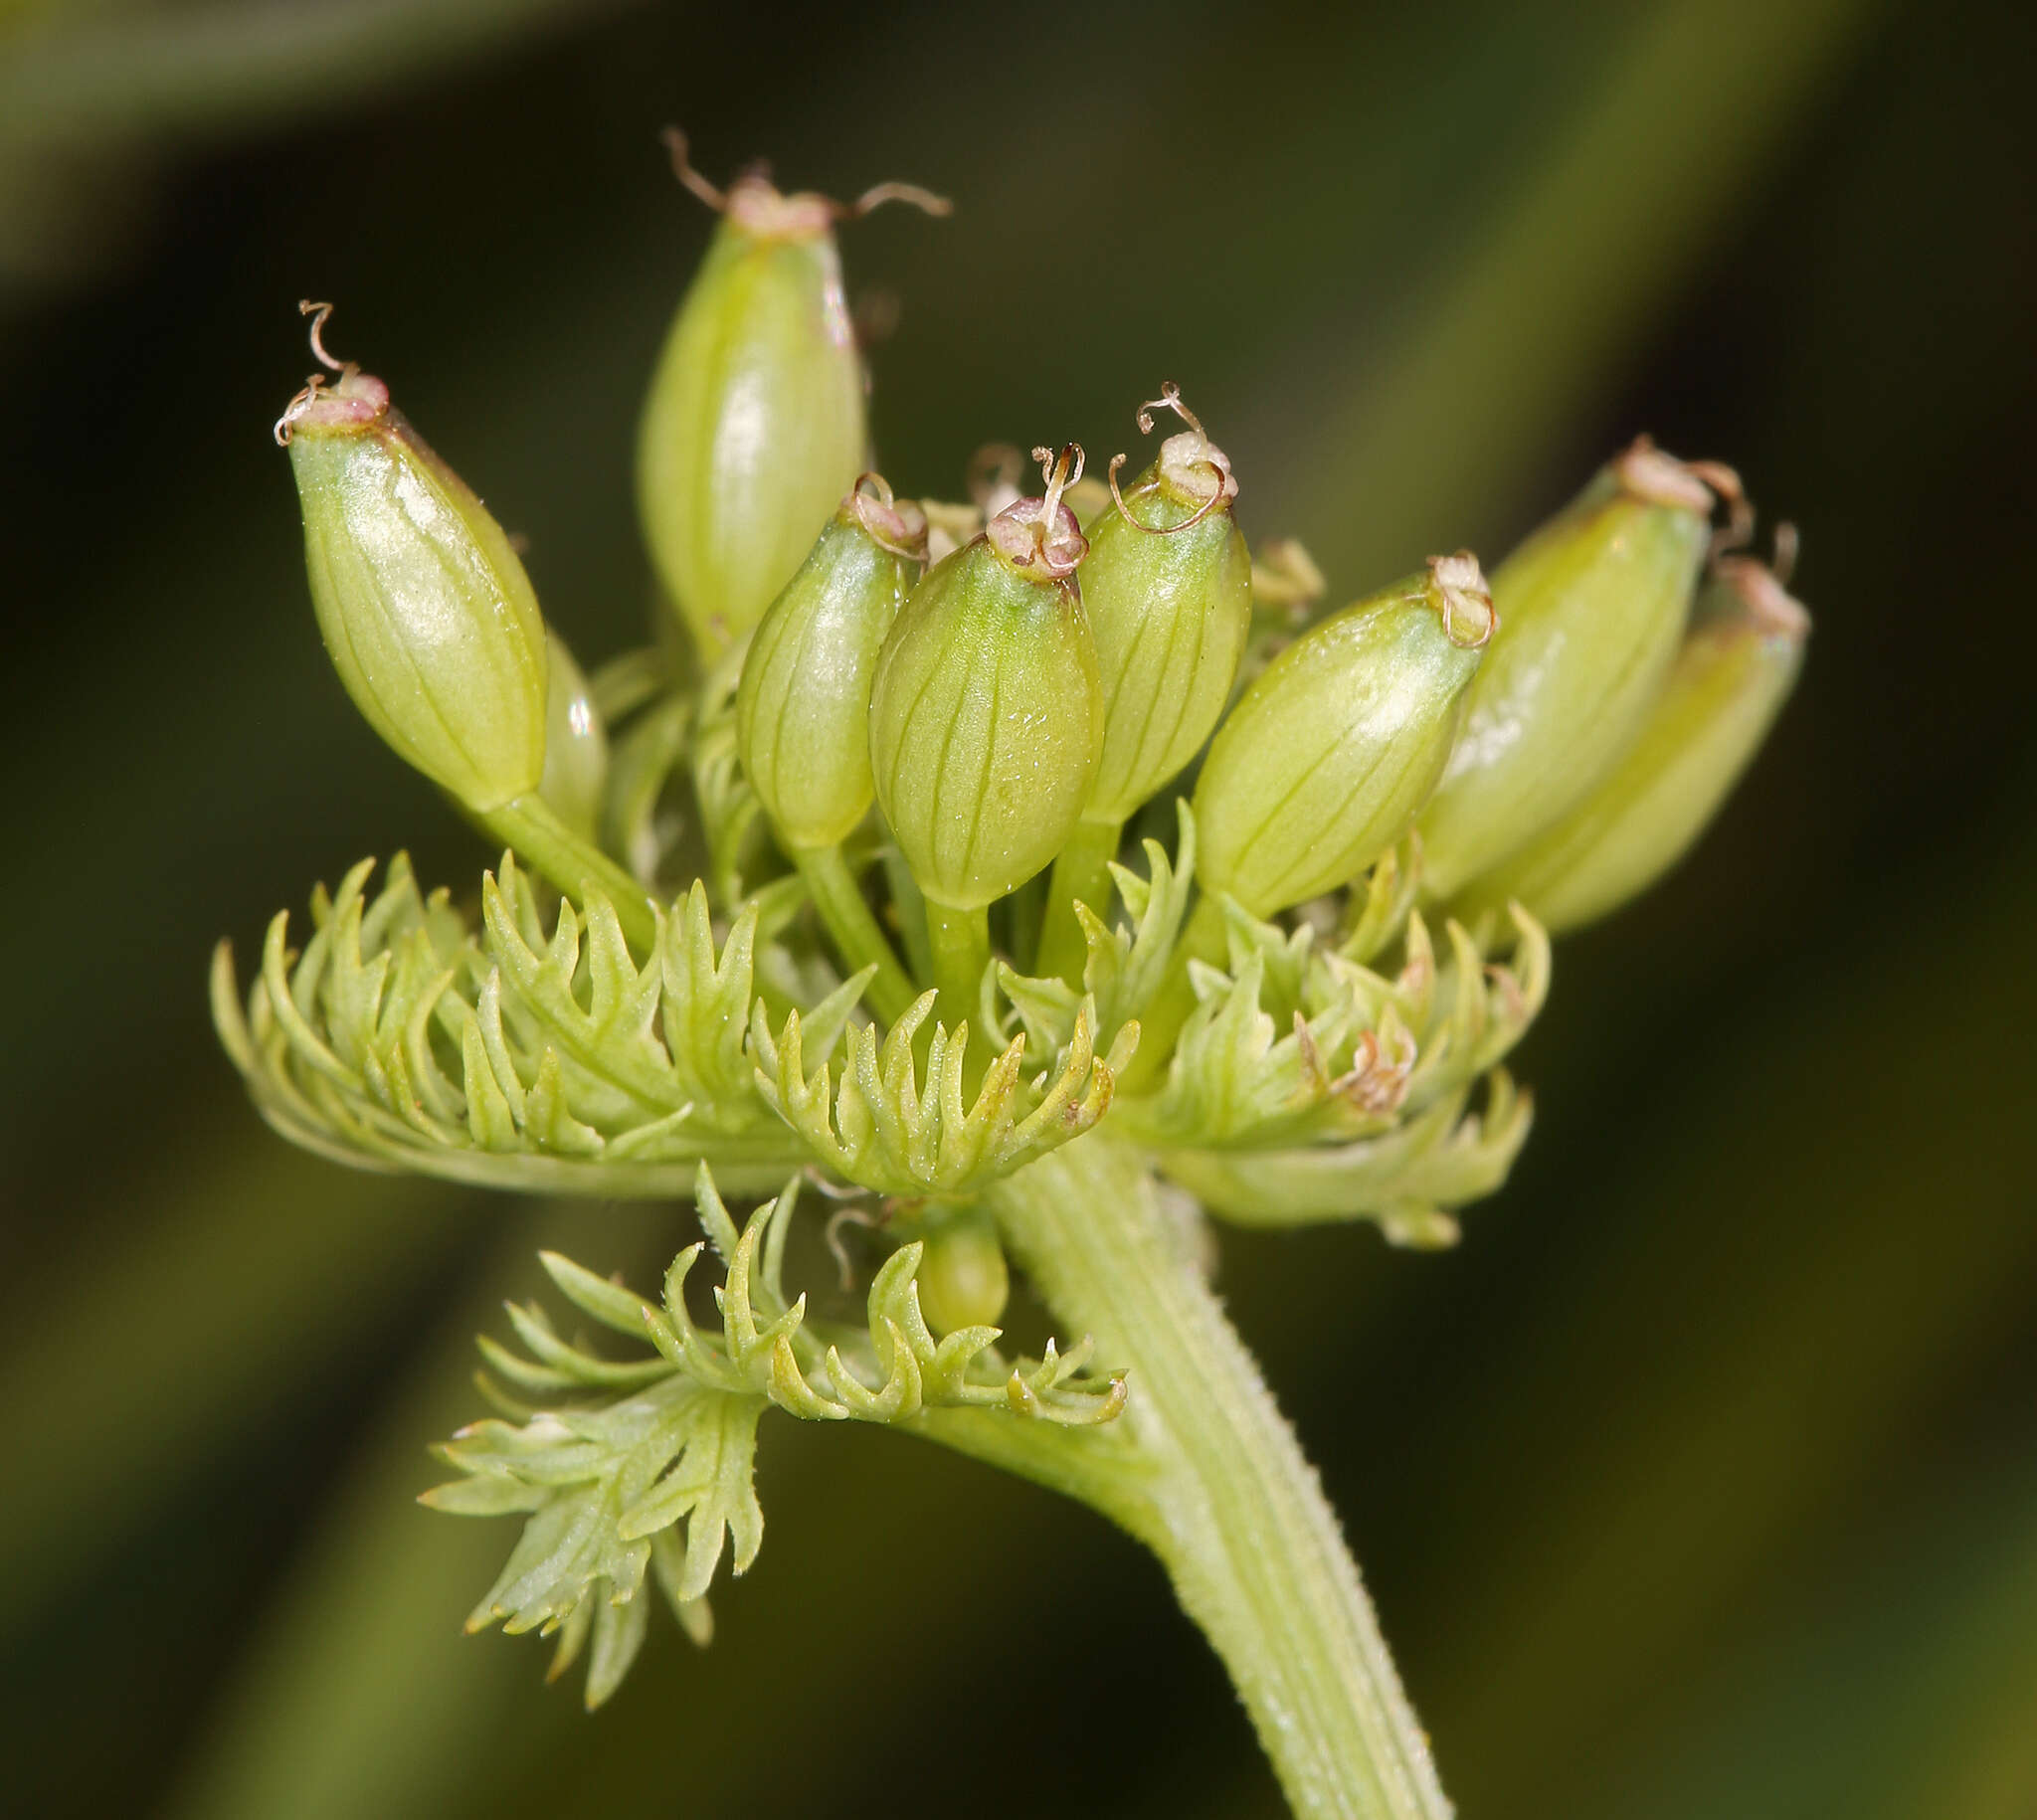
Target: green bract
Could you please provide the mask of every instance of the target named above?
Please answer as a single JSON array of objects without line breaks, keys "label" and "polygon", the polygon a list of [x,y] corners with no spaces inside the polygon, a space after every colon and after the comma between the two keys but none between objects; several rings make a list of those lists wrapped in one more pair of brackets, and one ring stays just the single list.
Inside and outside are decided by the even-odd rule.
[{"label": "green bract", "polygon": [[[1249,554],[1229,510],[1238,488],[1226,456],[1196,426],[1166,441],[1157,460],[1138,477],[1115,511],[1102,512],[1092,527],[1081,587],[1097,654],[1104,704],[1104,747],[1085,819],[1119,825],[1191,761],[1221,715],[1249,633],[1252,604]],[[1169,386],[1162,401],[1180,409],[1179,395]],[[1150,431],[1153,419],[1142,410],[1141,425]]]},{"label": "green bract", "polygon": [[926,897],[953,909],[976,910],[1009,892],[1053,860],[1087,801],[1101,744],[1103,716],[1096,656],[1074,572],[1088,549],[1071,511],[1059,501],[1059,474],[1045,497],[1022,499],[995,517],[981,535],[934,567],[909,597],[880,653],[870,714],[870,751],[877,798],[901,851]]},{"label": "green bract", "polygon": [[1350,882],[1400,836],[1440,777],[1461,717],[1462,703],[1493,630],[1492,604],[1475,558],[1468,553],[1431,560],[1427,570],[1333,616],[1286,648],[1250,687],[1218,731],[1199,781],[1196,802],[1204,882],[1263,916]]},{"label": "green bract", "polygon": [[545,764],[548,655],[544,623],[525,571],[502,528],[392,407],[385,384],[348,366],[330,386],[315,381],[291,403],[277,431],[288,448],[300,497],[311,593],[324,642],[347,690],[365,717],[399,754],[472,811],[487,812],[537,788]]},{"label": "green bract", "polygon": [[1476,885],[1469,910],[1518,899],[1555,934],[1593,920],[1638,894],[1675,864],[1710,820],[1762,742],[1797,677],[1810,619],[1765,566],[1749,558],[1728,558],[1701,598],[1696,625],[1677,655],[1667,684],[1637,740],[1604,783],[1565,819]]},{"label": "green bract", "polygon": [[874,796],[869,754],[869,705],[878,653],[924,564],[927,532],[923,514],[912,503],[894,504],[887,484],[868,475],[845,499],[801,568],[765,615],[745,659],[737,701],[738,744],[745,770],[779,833],[794,846],[825,846],[839,842],[860,822]]},{"label": "green bract", "polygon": [[1657,451],[1644,438],[1610,463],[1571,506],[1531,536],[1493,575],[1499,629],[1468,702],[1464,726],[1442,782],[1421,819],[1426,881],[1433,895],[1450,896],[1550,826],[1605,776],[1646,719],[1677,649],[1708,540],[1715,488],[1736,499],[1739,486],[1728,471],[1707,464],[1687,465]]}]

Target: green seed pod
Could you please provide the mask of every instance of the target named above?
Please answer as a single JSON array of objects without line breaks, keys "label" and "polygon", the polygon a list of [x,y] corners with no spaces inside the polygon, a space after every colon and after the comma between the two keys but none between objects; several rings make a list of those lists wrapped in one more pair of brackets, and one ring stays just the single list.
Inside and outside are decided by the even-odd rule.
[{"label": "green seed pod", "polygon": [[330,305],[305,305],[313,315],[312,350],[339,378],[314,377],[277,423],[277,440],[288,449],[301,501],[310,590],[326,648],[356,706],[392,748],[474,813],[488,813],[537,788],[545,764],[548,661],[542,616],[524,569],[501,527],[391,405],[385,384],[327,356],[318,337]]},{"label": "green seed pod", "polygon": [[869,705],[877,656],[903,603],[924,570],[927,522],[915,504],[895,501],[882,477],[866,474],[845,498],[802,567],[764,616],[745,658],[737,700],[737,736],[745,771],[782,837],[794,846],[825,847],[841,841],[860,822],[874,796],[869,754]]},{"label": "green seed pod", "polygon": [[933,213],[946,213],[946,202],[905,186],[885,184],[847,207],[811,192],[783,195],[758,173],[743,174],[724,195],[685,163],[684,138],[670,134],[680,178],[723,216],[707,255],[676,314],[653,378],[640,432],[638,475],[641,514],[655,568],[680,617],[711,663],[743,637],[796,573],[838,500],[865,464],[864,377],[843,292],[833,224],[891,200],[911,200]]},{"label": "green seed pod", "polygon": [[965,1214],[947,1220],[927,1236],[917,1279],[921,1311],[936,1334],[945,1335],[972,1326],[996,1326],[1003,1316],[1011,1292],[1009,1267],[993,1224],[981,1215]]},{"label": "green seed pod", "polygon": [[1344,885],[1401,836],[1442,774],[1462,717],[1463,703],[1495,625],[1491,598],[1474,555],[1431,558],[1427,569],[1321,622],[1279,654],[1220,725],[1200,778],[1195,800],[1200,876],[1212,891],[1227,891],[1261,917]]},{"label": "green seed pod", "polygon": [[609,757],[606,729],[585,676],[558,633],[548,630],[549,666],[546,746],[539,794],[574,832],[590,842],[595,840],[607,781]]},{"label": "green seed pod", "polygon": [[1725,558],[1701,595],[1694,628],[1678,653],[1667,683],[1639,737],[1603,783],[1565,819],[1476,884],[1466,913],[1519,900],[1554,934],[1596,920],[1640,893],[1670,869],[1697,839],[1760,746],[1798,675],[1810,618],[1766,566],[1749,557]]},{"label": "green seed pod", "polygon": [[1426,888],[1437,897],[1450,897],[1554,823],[1605,777],[1640,729],[1663,684],[1681,637],[1708,541],[1716,493],[1738,503],[1739,485],[1731,471],[1709,463],[1687,464],[1664,455],[1643,438],[1611,462],[1571,506],[1531,536],[1492,576],[1501,629],[1470,694],[1463,731],[1442,783],[1420,820]]},{"label": "green seed pod", "polygon": [[1115,508],[1094,521],[1082,582],[1083,597],[1096,649],[1104,702],[1104,745],[1085,819],[1118,826],[1181,771],[1204,745],[1223,711],[1249,632],[1252,606],[1249,554],[1229,508],[1239,489],[1229,463],[1170,384],[1137,415],[1142,431],[1151,434],[1155,405],[1177,410],[1190,429],[1165,441],[1157,460],[1121,495],[1117,487],[1118,455],[1109,469]]},{"label": "green seed pod", "polygon": [[907,600],[879,655],[868,728],[876,795],[902,854],[928,899],[955,910],[980,910],[1051,862],[1077,820],[1094,779],[1104,721],[1095,652],[1075,575],[1088,547],[1061,495],[1082,453],[1071,445],[1053,464],[1044,496],[1021,499],[994,517],[980,535],[932,568]]}]

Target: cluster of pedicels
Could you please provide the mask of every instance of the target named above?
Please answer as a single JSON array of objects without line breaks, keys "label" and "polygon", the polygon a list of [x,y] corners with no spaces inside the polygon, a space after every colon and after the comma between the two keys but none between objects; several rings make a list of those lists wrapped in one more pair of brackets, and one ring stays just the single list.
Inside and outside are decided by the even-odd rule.
[{"label": "cluster of pedicels", "polygon": [[[639,502],[666,616],[657,645],[585,675],[545,620],[514,540],[397,410],[385,385],[311,340],[321,367],[278,422],[301,495],[310,594],[333,665],[369,724],[507,850],[474,926],[397,865],[379,899],[353,873],[300,953],[279,919],[245,1004],[223,960],[220,1026],[262,1109],[287,1135],[343,1160],[585,1194],[667,1193],[692,1183],[727,1277],[719,1342],[694,1330],[673,1284],[660,1308],[548,1259],[570,1301],[657,1349],[644,1365],[608,1363],[517,1314],[535,1363],[490,1353],[516,1394],[446,1451],[466,1476],[438,1496],[449,1509],[532,1513],[524,1547],[476,1616],[595,1637],[597,1694],[634,1654],[629,1600],[648,1561],[694,1628],[724,1531],[755,1552],[747,1488],[687,1475],[703,1430],[767,1406],[887,1419],[947,1400],[1071,1421],[1107,1419],[1127,1392],[1063,1355],[1013,1365],[995,1347],[1010,1274],[980,1199],[989,1184],[1085,1132],[1115,1129],[1210,1210],[1252,1223],[1367,1216],[1403,1241],[1446,1242],[1452,1207],[1497,1183],[1526,1130],[1526,1105],[1496,1063],[1542,1001],[1549,933],[1599,917],[1658,878],[1692,842],[1757,750],[1795,678],[1808,622],[1773,568],[1743,554],[1753,519],[1734,473],[1635,442],[1491,573],[1459,550],[1334,611],[1298,545],[1246,545],[1234,465],[1171,383],[1136,413],[1159,451],[1127,483],[1120,455],[1099,486],[1076,446],[1036,448],[1041,487],[1021,492],[1017,451],[988,452],[967,505],[905,499],[874,468],[833,228],[889,200],[947,209],[911,186],[883,185],[847,206],[744,172],[725,192],[698,175],[673,136],[674,167],[720,220],[658,359],[639,437]],[[718,1193],[814,1180],[885,1257],[853,1339],[825,1345],[780,1282],[790,1189],[738,1231]],[[593,1485],[609,1500],[602,1552],[572,1527]],[[650,1384],[670,1403],[630,1425]]]}]

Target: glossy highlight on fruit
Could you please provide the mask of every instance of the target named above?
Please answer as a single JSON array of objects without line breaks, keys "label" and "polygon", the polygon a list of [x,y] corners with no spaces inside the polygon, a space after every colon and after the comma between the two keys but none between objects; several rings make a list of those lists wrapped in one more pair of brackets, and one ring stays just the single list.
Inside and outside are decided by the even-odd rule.
[{"label": "glossy highlight on fruit", "polygon": [[606,727],[587,678],[557,631],[548,629],[549,675],[547,705],[547,738],[539,794],[577,835],[590,841],[595,839],[608,779],[609,753]]}]

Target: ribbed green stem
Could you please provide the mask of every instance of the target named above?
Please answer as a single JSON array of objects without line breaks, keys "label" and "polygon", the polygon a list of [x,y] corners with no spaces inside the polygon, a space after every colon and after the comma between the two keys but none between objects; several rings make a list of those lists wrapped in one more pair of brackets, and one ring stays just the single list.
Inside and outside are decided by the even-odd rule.
[{"label": "ribbed green stem", "polygon": [[[1317,1478],[1220,1306],[1170,1231],[1140,1156],[1101,1131],[1075,1141],[992,1188],[988,1196],[1009,1248],[1027,1271],[1067,1336],[1094,1335],[1101,1365],[1130,1367],[1131,1403],[1111,1430],[1063,1436],[1064,1451],[1087,1450],[1077,1466],[1033,1473],[1111,1517],[1152,1547],[1168,1570],[1182,1604],[1221,1656],[1295,1813],[1310,1820],[1439,1820],[1451,1812],[1357,1572]],[[935,1424],[929,1434],[975,1452],[967,1433],[943,1434]],[[1003,1462],[1028,1472],[1022,1451]]]},{"label": "ribbed green stem", "polygon": [[791,854],[845,968],[851,973],[873,963],[878,967],[866,992],[867,1001],[887,1022],[897,1019],[919,995],[879,926],[837,845],[815,847],[792,847]]},{"label": "ribbed green stem", "polygon": [[1078,900],[1107,922],[1111,890],[1109,864],[1118,852],[1123,824],[1080,820],[1053,864],[1046,914],[1033,971],[1039,977],[1056,976],[1077,987],[1080,983],[1087,953],[1086,943],[1074,907]]},{"label": "ribbed green stem", "polygon": [[927,899],[926,908],[934,978],[941,995],[939,1017],[951,1028],[965,1020],[975,1020],[982,978],[991,955],[987,909],[958,910]]},{"label": "ribbed green stem", "polygon": [[651,899],[645,886],[630,872],[565,823],[543,800],[533,793],[495,810],[473,816],[480,826],[511,849],[565,895],[584,908],[587,887],[596,887],[613,905],[627,940],[642,958],[655,950],[656,926]]}]

